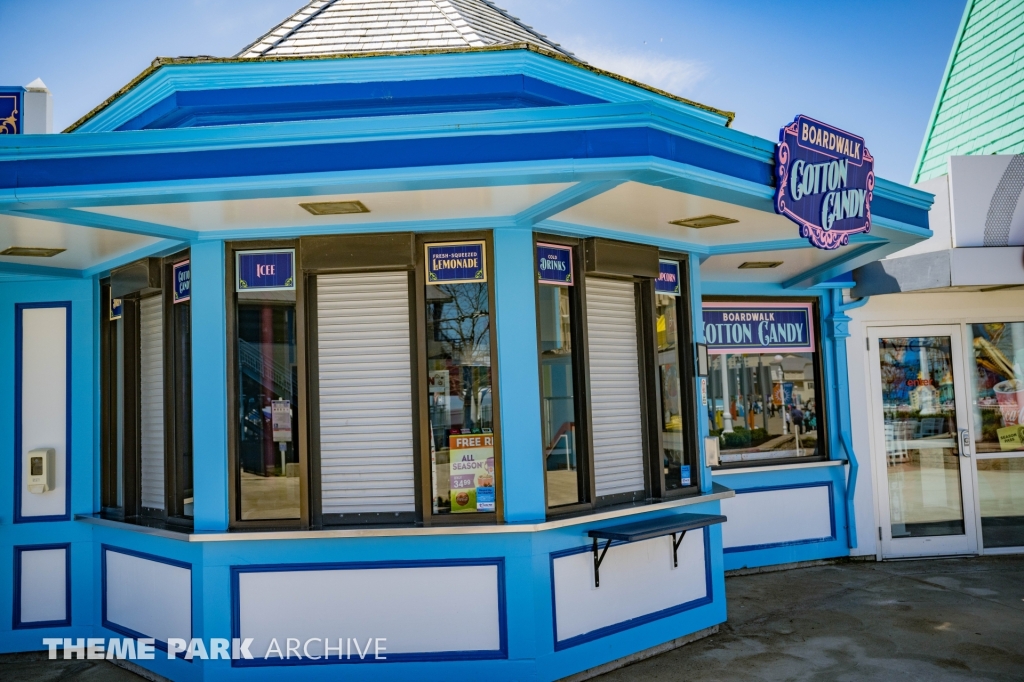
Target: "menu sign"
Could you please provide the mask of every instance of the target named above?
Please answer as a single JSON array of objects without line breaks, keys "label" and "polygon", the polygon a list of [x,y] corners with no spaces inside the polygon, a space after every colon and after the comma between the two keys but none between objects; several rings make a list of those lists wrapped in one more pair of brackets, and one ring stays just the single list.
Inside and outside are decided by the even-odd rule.
[{"label": "menu sign", "polygon": [[190,300],[191,289],[190,272],[190,261],[186,260],[172,265],[173,293],[173,303],[176,304]]},{"label": "menu sign", "polygon": [[494,444],[493,434],[451,434],[450,439],[450,496],[452,512],[495,512],[494,464]]},{"label": "menu sign", "polygon": [[679,269],[679,263],[675,261],[659,260],[659,275],[655,283],[655,291],[658,293],[679,296],[681,292]]},{"label": "menu sign", "polygon": [[426,244],[427,285],[486,282],[485,249],[485,242],[482,241]]},{"label": "menu sign", "polygon": [[236,292],[256,290],[264,291],[295,290],[295,253],[294,249],[278,250],[240,251],[236,253],[236,271],[237,277]]},{"label": "menu sign", "polygon": [[537,264],[536,265],[537,279],[539,283],[566,286],[573,286],[573,275],[572,248],[567,246],[538,243],[536,247]]}]

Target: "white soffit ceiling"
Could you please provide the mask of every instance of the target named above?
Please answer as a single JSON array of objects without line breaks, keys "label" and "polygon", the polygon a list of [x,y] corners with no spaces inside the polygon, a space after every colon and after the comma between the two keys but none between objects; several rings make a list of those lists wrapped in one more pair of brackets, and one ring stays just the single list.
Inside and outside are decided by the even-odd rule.
[{"label": "white soffit ceiling", "polygon": [[[675,239],[702,245],[716,245],[779,240],[799,238],[799,229],[793,222],[779,215],[664,188],[635,182],[627,182],[611,190],[570,208],[552,217],[552,220],[642,234],[661,239]],[[671,225],[670,221],[702,216],[712,214],[734,219],[740,222],[711,228],[697,229]]]},{"label": "white soffit ceiling", "polygon": [[[199,231],[301,227],[314,227],[323,225],[360,224],[506,216],[514,215],[571,186],[573,182],[533,185],[522,185],[407,191],[308,196],[96,207],[84,209],[97,213]],[[300,207],[299,203],[347,201],[359,200],[369,209],[369,213],[315,216]]]},{"label": "white soffit ceiling", "polygon": [[62,248],[66,251],[49,258],[0,256],[0,263],[12,263],[74,269],[85,269],[161,241],[157,238],[22,217],[0,215],[0,252],[12,246],[29,247]]},{"label": "white soffit ceiling", "polygon": [[[826,251],[815,248],[754,252],[712,256],[700,264],[701,279],[708,281],[728,281],[760,283],[782,283],[813,268],[839,257],[860,245],[854,244],[831,251]],[[740,264],[753,261],[769,262],[781,260],[782,264],[775,268],[755,269],[739,269]]]}]

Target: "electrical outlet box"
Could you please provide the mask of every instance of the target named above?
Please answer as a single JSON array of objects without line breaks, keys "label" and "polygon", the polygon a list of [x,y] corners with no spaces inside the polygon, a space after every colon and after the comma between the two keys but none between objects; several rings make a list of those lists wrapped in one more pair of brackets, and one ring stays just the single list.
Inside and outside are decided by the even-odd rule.
[{"label": "electrical outlet box", "polygon": [[29,451],[26,455],[26,470],[28,474],[27,488],[30,493],[40,494],[55,489],[55,450],[51,448],[41,448]]},{"label": "electrical outlet box", "polygon": [[706,465],[710,467],[717,466],[719,465],[719,441],[717,437],[706,437],[704,440]]}]

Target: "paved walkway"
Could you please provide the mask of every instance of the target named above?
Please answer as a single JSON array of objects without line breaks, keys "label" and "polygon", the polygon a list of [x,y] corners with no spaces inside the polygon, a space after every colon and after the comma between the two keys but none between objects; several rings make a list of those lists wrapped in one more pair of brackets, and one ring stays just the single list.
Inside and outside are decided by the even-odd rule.
[{"label": "paved walkway", "polygon": [[872,681],[929,682],[993,680],[1024,681],[1024,556],[894,562],[859,562],[727,578],[728,620],[717,635],[599,677],[600,682],[681,680],[688,682],[785,680],[835,682]]},{"label": "paved walkway", "polygon": [[[877,563],[858,562],[728,578],[729,620],[717,635],[597,678],[602,682],[649,681],[713,682],[794,680],[798,681],[847,682],[866,681],[931,682],[991,680],[1024,681],[1024,556]],[[142,679],[102,661],[49,661],[37,654],[0,656],[0,680],[100,682],[137,682]]]}]

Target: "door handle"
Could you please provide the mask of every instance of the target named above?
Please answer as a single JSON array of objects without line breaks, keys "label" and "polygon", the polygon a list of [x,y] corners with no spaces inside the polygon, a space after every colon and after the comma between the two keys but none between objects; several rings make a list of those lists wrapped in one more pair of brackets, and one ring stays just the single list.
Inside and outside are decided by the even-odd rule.
[{"label": "door handle", "polygon": [[960,445],[961,455],[964,457],[971,457],[971,445],[969,431],[966,429],[961,429],[959,433],[960,439]]}]

